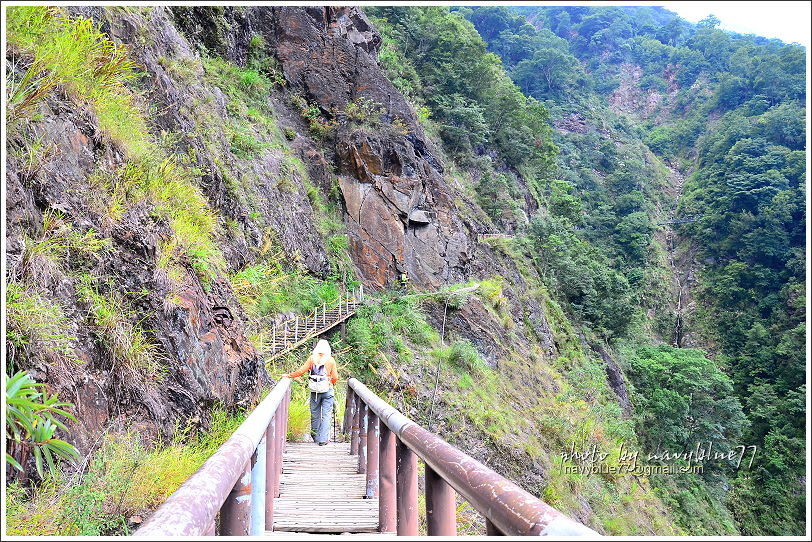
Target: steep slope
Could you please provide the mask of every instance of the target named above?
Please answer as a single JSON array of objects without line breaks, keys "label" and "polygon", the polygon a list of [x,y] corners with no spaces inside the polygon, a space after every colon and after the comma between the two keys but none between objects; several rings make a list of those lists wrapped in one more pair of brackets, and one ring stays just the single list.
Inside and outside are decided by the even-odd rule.
[{"label": "steep slope", "polygon": [[[110,114],[108,98],[88,91],[83,71],[13,107],[7,173],[8,350],[13,368],[28,370],[74,406],[78,421],[68,434],[92,468],[67,469],[105,501],[59,509],[48,528],[67,535],[92,532],[78,517],[104,518],[101,534],[126,532],[166,496],[154,491],[138,502],[110,488],[113,470],[103,436],[128,427],[137,430],[146,446],[171,436],[179,442],[216,424],[215,405],[249,406],[296,357],[266,369],[262,361],[263,336],[275,319],[287,312],[304,312],[362,282],[373,298],[342,334],[329,336],[344,354],[345,374],[357,375],[413,417],[590,527],[611,534],[667,534],[679,532],[646,477],[564,472],[568,449],[637,447],[625,385],[604,339],[614,323],[605,319],[601,332],[574,326],[556,300],[560,295],[532,263],[541,245],[523,237],[480,239],[477,234],[521,219],[494,220],[476,196],[484,173],[458,166],[424,128],[419,114],[379,68],[380,34],[359,8],[216,8],[79,8],[68,9],[73,21],[93,20],[116,44],[123,44],[139,70],[109,84],[132,102]],[[57,12],[20,10],[11,22],[9,58],[15,81],[21,82],[41,44],[66,32]],[[520,134],[536,157],[522,166],[542,173],[552,154],[544,107],[530,102],[527,120],[537,124]],[[544,209],[551,188],[538,179],[516,175],[529,214]],[[495,71],[507,109],[520,94],[501,71]],[[18,527],[29,534],[41,527],[24,507],[15,507]],[[470,281],[481,284],[474,294],[458,297],[452,290]],[[497,172],[513,173],[503,155],[494,160]],[[509,150],[510,126],[495,136]],[[36,73],[39,83],[60,64]],[[396,292],[404,273],[410,286]],[[485,161],[496,151],[480,148]]]},{"label": "steep slope", "polygon": [[[798,309],[806,303],[797,294],[804,279],[800,257],[805,251],[804,229],[805,91],[804,47],[756,36],[745,36],[717,29],[719,21],[712,15],[694,25],[659,7],[515,7],[526,19],[499,8],[461,9],[489,42],[489,48],[501,55],[518,85],[550,106],[555,121],[585,132],[582,117],[611,107],[613,114],[598,113],[598,118],[624,117],[630,135],[670,167],[672,183],[660,208],[673,210],[673,223],[653,235],[668,253],[673,266],[675,319],[653,328],[667,330],[661,337],[680,346],[700,346],[730,378],[734,395],[749,418],[740,428],[742,440],[760,449],[751,467],[726,469],[730,483],[706,476],[718,504],[724,504],[740,530],[748,534],[799,534],[804,531],[802,466],[795,458],[803,454],[805,432],[799,417],[777,414],[801,409],[805,363],[790,351],[802,351],[801,336],[806,332]],[[687,529],[703,529],[691,514],[692,502],[680,499],[674,510]],[[628,351],[622,364],[629,371],[640,358]],[[638,437],[654,432],[650,426],[638,425]],[[573,183],[581,189],[592,190],[583,178]],[[777,413],[767,423],[764,410]],[[638,396],[638,404],[656,400]],[[689,429],[691,419],[676,423]],[[575,92],[579,83],[589,91]],[[601,217],[607,210],[593,207]],[[555,79],[536,76],[555,73]],[[646,382],[631,382],[640,389]],[[713,524],[710,533],[724,525]]]}]

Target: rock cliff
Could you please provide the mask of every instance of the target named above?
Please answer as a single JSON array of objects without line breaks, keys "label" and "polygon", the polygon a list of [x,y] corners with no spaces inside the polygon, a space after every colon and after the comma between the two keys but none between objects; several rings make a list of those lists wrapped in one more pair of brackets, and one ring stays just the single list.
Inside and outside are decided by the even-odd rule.
[{"label": "rock cliff", "polygon": [[[381,72],[377,58],[381,38],[360,9],[353,7],[257,7],[186,7],[109,10],[95,7],[70,7],[70,13],[94,19],[114,40],[125,45],[142,72],[133,85],[150,109],[151,132],[182,159],[220,223],[216,242],[224,260],[211,281],[202,279],[191,260],[172,273],[160,262],[171,228],[146,202],[129,205],[114,219],[97,201],[104,180],[115,185],[129,163],[125,152],[102,133],[91,109],[64,94],[52,94],[39,108],[40,119],[26,126],[15,145],[24,149],[32,139],[58,151],[43,157],[41,166],[30,170],[21,156],[11,153],[7,162],[7,262],[10,274],[38,281],[62,307],[77,337],[75,352],[82,364],[68,367],[39,362],[37,378],[48,382],[63,398],[75,402],[81,426],[70,438],[86,451],[112,419],[139,423],[145,433],[171,434],[179,422],[206,425],[207,410],[217,401],[230,406],[254,401],[262,388],[272,383],[259,354],[246,337],[246,315],[227,276],[254,262],[272,246],[311,274],[324,277],[331,271],[325,233],[320,228],[315,192],[336,194],[349,240],[349,253],[358,278],[369,290],[396,288],[404,274],[416,290],[429,291],[466,280],[500,275],[508,312],[498,317],[476,299],[453,313],[445,325],[441,306],[430,307],[430,321],[470,340],[488,364],[494,368],[511,356],[522,361],[511,366],[510,380],[555,388],[556,383],[539,382],[539,360],[554,360],[563,346],[541,295],[531,291],[513,258],[495,247],[477,240],[477,232],[486,231],[481,210],[448,178],[440,151],[421,128],[412,107]],[[118,364],[103,330],[88,317],[91,302],[76,293],[83,273],[101,277],[96,291],[127,303],[129,324],[140,326],[157,346],[158,375],[142,375]],[[257,99],[258,107],[273,112],[275,126],[245,135],[235,120],[258,113],[237,108],[227,95],[228,79],[215,80],[206,60],[217,57],[239,67],[258,57],[267,60],[279,79]],[[51,235],[43,223],[58,210],[58,220],[110,242],[103,256],[84,262],[69,258],[65,266],[37,276],[25,243]],[[512,450],[501,458],[484,448],[482,436],[473,431],[458,444],[539,493],[547,478],[546,467],[522,451]],[[428,397],[430,380],[426,373],[417,393]],[[313,123],[330,133],[322,138],[313,135]],[[247,139],[253,151],[241,152]],[[278,144],[282,132],[289,143]]]}]

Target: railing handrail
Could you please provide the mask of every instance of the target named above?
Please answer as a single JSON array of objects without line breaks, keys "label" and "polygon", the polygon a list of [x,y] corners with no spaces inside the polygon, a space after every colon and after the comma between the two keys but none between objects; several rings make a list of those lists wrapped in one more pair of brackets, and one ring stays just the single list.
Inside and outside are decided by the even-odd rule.
[{"label": "railing handrail", "polygon": [[353,296],[339,296],[337,299],[329,302],[325,302],[317,307],[310,313],[306,316],[298,315],[276,323],[273,327],[278,327],[289,322],[293,322],[299,319],[309,320],[315,318],[319,310],[323,308],[334,306],[340,307],[343,303],[350,303],[359,304],[362,302]]},{"label": "railing handrail", "polygon": [[355,378],[349,378],[348,385],[353,391],[395,435],[456,491],[505,535],[598,536],[602,536],[595,531],[573,520],[491,469],[412,421],[382,399]]},{"label": "railing handrail", "polygon": [[133,535],[161,538],[167,536],[202,536],[209,531],[216,516],[240,477],[244,475],[246,466],[265,435],[270,423],[291,386],[291,379],[282,378],[224,444],[149,517]]}]

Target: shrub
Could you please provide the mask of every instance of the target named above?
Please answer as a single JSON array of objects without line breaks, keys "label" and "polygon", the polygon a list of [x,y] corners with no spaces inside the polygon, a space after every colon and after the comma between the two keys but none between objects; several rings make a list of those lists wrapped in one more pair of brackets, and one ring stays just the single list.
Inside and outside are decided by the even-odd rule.
[{"label": "shrub", "polygon": [[467,340],[457,340],[448,347],[448,361],[454,365],[467,371],[473,373],[480,372],[488,367],[482,359],[478,352],[471,342]]},{"label": "shrub", "polygon": [[344,111],[350,121],[358,124],[370,126],[376,126],[380,124],[380,117],[385,111],[381,105],[367,98],[361,97],[347,104]]},{"label": "shrub", "polygon": [[79,455],[75,447],[59,439],[53,438],[57,429],[67,430],[65,426],[58,418],[63,417],[75,421],[74,416],[65,411],[63,407],[72,408],[73,404],[66,402],[59,402],[56,394],[50,395],[37,389],[46,385],[36,383],[26,372],[18,371],[15,375],[8,379],[6,385],[6,434],[7,448],[12,453],[6,453],[6,462],[22,472],[30,453],[33,452],[37,472],[42,479],[45,475],[44,462],[52,474],[56,472],[55,456],[65,459],[78,459]]},{"label": "shrub", "polygon": [[253,158],[268,147],[264,142],[257,140],[252,134],[245,131],[239,131],[235,130],[231,132],[229,140],[232,153],[239,158],[248,159]]},{"label": "shrub", "polygon": [[299,314],[308,314],[316,307],[324,303],[336,300],[339,296],[338,286],[334,283],[321,281],[307,274],[297,271],[287,272],[282,269],[280,261],[274,262],[262,262],[245,267],[231,276],[231,283],[239,299],[254,316],[263,316],[284,312],[295,312]]}]

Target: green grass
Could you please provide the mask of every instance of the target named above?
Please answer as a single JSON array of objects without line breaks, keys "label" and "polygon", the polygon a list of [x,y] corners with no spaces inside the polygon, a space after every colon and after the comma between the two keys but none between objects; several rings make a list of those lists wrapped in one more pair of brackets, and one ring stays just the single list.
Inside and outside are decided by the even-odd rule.
[{"label": "green grass", "polygon": [[287,433],[287,437],[288,441],[309,441],[310,425],[309,394],[299,391],[300,386],[294,385],[291,400],[289,407],[289,413]]},{"label": "green grass", "polygon": [[161,252],[178,263],[187,262],[203,279],[211,279],[225,269],[225,262],[215,240],[222,232],[218,214],[212,209],[198,187],[193,183],[191,172],[174,157],[167,157],[159,149],[136,160],[131,161],[121,167],[118,174],[120,181],[129,188],[128,200],[145,198],[153,203],[155,212],[169,223],[173,236]]},{"label": "green grass", "polygon": [[[89,18],[68,18],[60,8],[32,7],[13,7],[8,10],[8,42],[30,61],[25,76],[19,81],[13,81],[9,107],[9,119],[22,118],[31,113],[39,102],[59,85],[68,89],[81,102],[85,102],[95,110],[101,130],[125,150],[130,161],[119,172],[118,181],[127,187],[122,191],[116,183],[108,184],[110,191],[110,217],[115,220],[121,217],[125,204],[146,196],[154,205],[157,213],[169,222],[173,235],[168,251],[180,260],[186,258],[201,277],[207,280],[218,274],[223,266],[222,256],[214,240],[220,232],[219,219],[193,181],[196,173],[180,163],[180,157],[168,155],[149,134],[144,112],[124,83],[137,76],[135,64],[128,59],[126,49],[112,42]],[[254,89],[260,83],[247,80],[246,85]]]},{"label": "green grass", "polygon": [[274,324],[272,319],[279,313],[292,313],[305,316],[324,303],[336,301],[341,296],[341,285],[336,276],[331,276],[326,280],[322,280],[307,273],[285,260],[281,252],[269,253],[261,257],[257,263],[246,266],[229,276],[231,286],[241,304],[245,307],[248,318],[248,326],[247,335],[259,352],[263,352],[267,343],[271,340],[271,330]]},{"label": "green grass", "polygon": [[[585,519],[590,526],[613,534],[677,533],[665,507],[644,477],[637,486],[631,476],[613,476],[570,474],[562,471],[558,456],[572,445],[581,450],[594,444],[600,450],[616,454],[619,443],[624,440],[626,449],[637,449],[632,424],[623,418],[617,401],[606,382],[603,362],[585,355],[573,327],[539,284],[531,282],[539,305],[552,308],[547,314],[559,347],[570,357],[556,365],[529,336],[530,355],[520,357],[512,345],[503,345],[511,355],[499,359],[497,370],[487,366],[473,344],[451,333],[446,338],[447,346],[441,346],[438,334],[428,324],[416,298],[389,293],[375,298],[348,322],[346,342],[336,341],[335,348],[353,347],[344,358],[348,371],[385,397],[391,393],[402,411],[417,410],[410,417],[437,430],[452,443],[474,438],[487,444],[490,452],[507,460],[508,470],[500,472],[568,514],[584,514],[584,502],[589,503]],[[505,326],[502,314],[514,313],[503,291],[507,284],[500,276],[480,279],[480,287],[474,294],[482,300],[495,324]],[[522,465],[537,464],[546,474],[535,487],[523,483]],[[439,365],[441,385],[432,421],[427,419],[434,373]],[[413,386],[401,380],[401,371],[420,378]],[[449,294],[465,285],[449,288]]]},{"label": "green grass", "polygon": [[108,351],[112,356],[113,367],[121,366],[129,370],[129,374],[154,379],[160,378],[162,370],[157,346],[148,338],[139,321],[135,323],[132,322],[135,312],[126,308],[123,300],[119,294],[111,290],[107,294],[100,293],[94,277],[83,275],[77,286],[77,297],[88,306],[88,317],[94,326],[97,339]]},{"label": "green grass", "polygon": [[399,297],[394,293],[384,293],[374,302],[361,306],[356,314],[347,324],[347,343],[352,349],[348,355],[349,362],[355,371],[373,378],[368,369],[378,367],[382,363],[389,363],[388,359],[396,359],[403,363],[412,361],[412,353],[404,341],[418,347],[427,347],[439,344],[439,335],[426,321],[425,316],[417,301],[412,298]]},{"label": "green grass", "polygon": [[242,68],[222,58],[216,57],[204,57],[202,60],[208,81],[217,85],[232,99],[242,101],[250,105],[265,105],[265,99],[274,86],[275,82],[255,69],[249,68]]},{"label": "green grass", "polygon": [[258,316],[266,316],[284,312],[292,312],[302,315],[307,315],[315,308],[326,302],[331,302],[338,299],[340,292],[336,283],[321,280],[298,270],[285,271],[279,260],[275,262],[262,262],[247,266],[232,275],[231,280],[232,286],[241,302],[249,311]]},{"label": "green grass", "polygon": [[431,351],[432,355],[441,362],[453,367],[464,375],[467,374],[474,374],[478,376],[482,373],[486,372],[490,369],[481,357],[471,342],[465,339],[461,339],[453,342],[447,346],[437,348]]},{"label": "green grass", "polygon": [[23,283],[12,281],[7,284],[5,301],[6,311],[6,324],[7,370],[28,368],[28,361],[35,359],[78,361],[74,353],[76,338],[70,332],[71,326],[60,305],[32,287]]},{"label": "green grass", "polygon": [[91,267],[98,263],[109,253],[112,243],[109,238],[101,238],[94,229],[90,228],[83,232],[74,228],[61,212],[49,209],[43,213],[41,229],[36,237],[25,236],[25,241],[21,259],[15,270],[15,275],[45,287],[50,279],[57,279],[66,268],[81,269]]},{"label": "green grass", "polygon": [[158,506],[202,465],[233,432],[244,419],[244,414],[228,412],[222,408],[214,408],[211,412],[210,430],[194,432],[190,427],[177,432],[170,442],[149,448],[144,445],[140,435],[135,431],[107,434],[100,446],[89,459],[87,471],[71,479],[65,474],[55,477],[49,477],[34,491],[14,482],[7,487],[6,504],[6,533],[13,536],[41,536],[45,535],[74,536],[130,535],[129,518],[138,515],[144,517]]},{"label": "green grass", "polygon": [[135,64],[128,58],[126,49],[110,40],[89,18],[68,18],[60,8],[38,6],[10,7],[7,12],[8,43],[20,52],[27,66],[24,76],[19,80],[11,80],[7,111],[10,122],[30,116],[42,100],[59,85],[65,87],[96,110],[100,128],[108,137],[135,155],[145,152],[148,147],[147,126],[136,105],[134,95],[126,89],[125,82],[137,76]]},{"label": "green grass", "polygon": [[230,131],[229,136],[230,149],[234,155],[240,158],[247,159],[256,158],[264,149],[268,148],[268,144],[256,139],[252,134],[247,131],[240,131],[235,129]]}]

